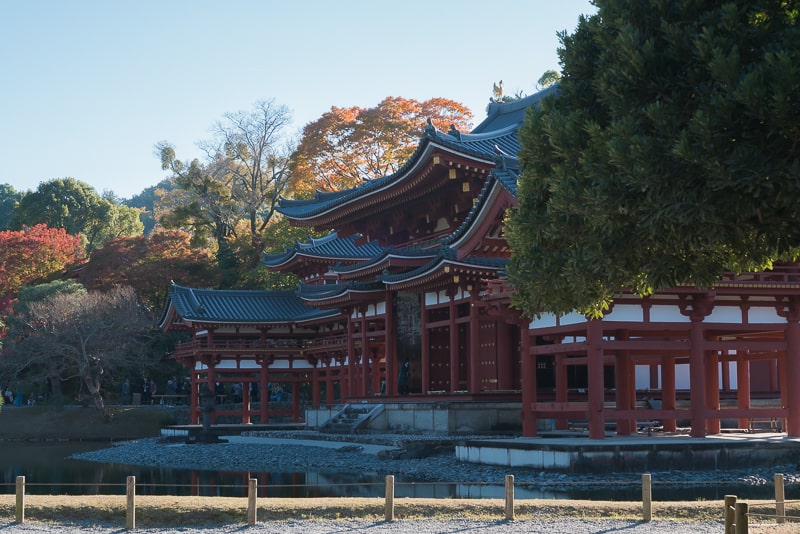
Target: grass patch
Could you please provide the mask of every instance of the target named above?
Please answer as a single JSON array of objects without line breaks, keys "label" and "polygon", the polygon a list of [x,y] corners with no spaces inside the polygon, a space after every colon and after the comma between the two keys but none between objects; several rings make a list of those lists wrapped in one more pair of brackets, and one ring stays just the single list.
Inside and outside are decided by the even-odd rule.
[{"label": "grass patch", "polygon": [[[137,527],[204,526],[246,524],[247,498],[230,497],[153,496],[136,496]],[[258,522],[286,520],[337,520],[354,519],[370,521],[382,521],[385,513],[383,498],[333,497],[329,498],[258,498]],[[41,523],[124,525],[126,500],[124,496],[51,496],[27,495],[26,500],[26,520]],[[516,501],[515,515],[518,520],[532,519],[555,520],[567,518],[641,520],[641,502],[555,500],[551,498]],[[395,500],[395,518],[401,520],[464,518],[485,520],[502,519],[504,515],[503,499],[449,499],[401,498]],[[675,520],[689,522],[710,522],[722,520],[723,501],[653,503],[654,520]],[[14,521],[15,495],[0,495],[0,521]],[[774,503],[750,501],[751,513],[774,514]]]},{"label": "grass patch", "polygon": [[3,430],[1,438],[20,440],[52,439],[77,440],[125,440],[159,435],[161,427],[175,421],[179,412],[188,408],[181,408],[154,406],[117,406],[109,407],[110,418],[95,408],[70,406],[59,408],[46,406],[24,407],[7,407],[0,408],[0,426]]},{"label": "grass patch", "polygon": [[[247,499],[231,497],[156,496],[136,495],[136,523],[139,528],[199,527],[246,524]],[[259,523],[289,520],[361,520],[371,522],[383,522],[385,511],[383,498],[332,497],[328,498],[258,498],[257,519]],[[77,496],[54,496],[26,495],[26,521],[44,524],[125,526],[126,499],[123,495]],[[533,499],[515,501],[515,516],[517,520],[535,519],[556,521],[567,518],[584,519],[641,521],[641,502]],[[501,521],[504,517],[504,501],[500,499],[461,499],[395,498],[395,519],[405,521],[454,518]],[[722,500],[653,503],[653,519],[659,521],[669,520],[691,523],[723,522],[723,504]],[[748,501],[751,515],[750,532],[800,533],[800,506],[791,506],[787,511],[791,518],[787,525],[777,526],[773,517],[774,503],[767,501]],[[12,522],[15,515],[15,495],[0,495],[0,522]]]}]

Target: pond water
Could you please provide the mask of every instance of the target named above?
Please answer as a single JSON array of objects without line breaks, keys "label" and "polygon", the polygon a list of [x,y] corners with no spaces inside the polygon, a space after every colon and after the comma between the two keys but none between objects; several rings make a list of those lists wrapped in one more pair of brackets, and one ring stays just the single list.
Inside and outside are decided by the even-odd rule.
[{"label": "pond water", "polygon": [[[208,471],[135,466],[70,459],[73,454],[108,447],[109,443],[87,442],[0,442],[1,473],[0,493],[11,494],[15,492],[16,476],[25,476],[27,494],[62,494],[75,495],[112,494],[125,495],[127,476],[136,476],[137,495],[246,496],[248,479],[258,479],[258,497],[308,497],[339,496],[384,497],[384,477],[376,472],[364,472],[351,474],[312,472],[285,473]],[[588,489],[570,487],[568,483],[537,486],[517,483],[514,496],[519,499],[548,498],[607,500],[641,500],[641,488],[639,484],[613,485]],[[405,480],[395,477],[395,497],[482,498],[504,498],[503,484],[446,484]],[[689,488],[669,485],[660,486],[654,479],[653,501],[698,500],[722,500],[726,494],[745,495],[750,499],[768,499],[774,497],[773,486],[701,485]]]}]

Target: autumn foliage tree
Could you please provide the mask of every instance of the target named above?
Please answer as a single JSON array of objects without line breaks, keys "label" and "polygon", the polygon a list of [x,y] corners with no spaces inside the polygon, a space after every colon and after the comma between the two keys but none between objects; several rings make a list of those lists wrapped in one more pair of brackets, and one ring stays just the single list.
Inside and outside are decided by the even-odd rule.
[{"label": "autumn foliage tree", "polygon": [[69,267],[74,266],[83,259],[84,255],[79,236],[70,235],[62,228],[48,228],[44,223],[29,228],[17,231],[8,230],[0,232],[0,299],[7,300],[18,292],[22,286],[46,280],[55,275],[64,274]]},{"label": "autumn foliage tree", "polygon": [[380,177],[393,173],[411,156],[429,118],[437,128],[448,131],[451,125],[461,131],[468,131],[471,127],[472,113],[462,104],[442,98],[434,98],[423,102],[397,97],[388,97],[372,108],[343,108],[333,107],[317,120],[305,126],[300,143],[294,155],[291,182],[291,188],[296,196],[300,197],[312,195],[315,190],[332,191],[353,187],[363,181]]},{"label": "autumn foliage tree", "polygon": [[178,230],[160,230],[146,237],[140,236],[114,239],[100,249],[93,252],[89,260],[80,270],[80,280],[87,288],[95,290],[108,290],[118,286],[131,286],[147,307],[159,311],[164,305],[171,281],[198,287],[216,287],[217,280],[213,254],[209,249],[192,247],[190,233]]}]

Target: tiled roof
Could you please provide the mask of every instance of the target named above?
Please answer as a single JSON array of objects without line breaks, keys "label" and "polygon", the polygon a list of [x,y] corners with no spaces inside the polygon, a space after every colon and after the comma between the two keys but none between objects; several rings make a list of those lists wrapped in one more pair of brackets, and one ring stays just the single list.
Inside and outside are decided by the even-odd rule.
[{"label": "tiled roof", "polygon": [[365,182],[353,188],[334,193],[326,193],[318,192],[313,199],[297,200],[281,199],[278,211],[290,218],[300,219],[309,218],[332,209],[340,205],[357,199],[385,188],[394,183],[401,181],[423,156],[429,148],[437,146],[461,154],[491,161],[496,158],[498,148],[503,152],[510,155],[516,154],[519,149],[517,134],[518,125],[514,124],[500,130],[476,134],[453,131],[446,133],[440,131],[431,126],[427,128],[416,150],[406,163],[396,173]]},{"label": "tiled roof", "polygon": [[380,264],[386,261],[388,257],[411,258],[416,259],[430,257],[437,255],[437,250],[409,248],[410,249],[396,249],[391,247],[384,249],[382,254],[376,256],[366,261],[361,262],[348,265],[336,265],[331,268],[332,272],[344,273],[367,269],[371,266]]},{"label": "tiled roof", "polygon": [[368,282],[351,281],[343,283],[316,285],[305,284],[301,283],[296,293],[300,298],[306,301],[320,301],[333,299],[341,297],[349,293],[354,293],[363,292],[367,293],[382,292],[385,287],[379,282]]},{"label": "tiled roof", "polygon": [[514,101],[498,103],[491,102],[487,107],[487,118],[482,121],[477,127],[473,129],[472,133],[478,133],[501,129],[513,124],[520,125],[524,117],[525,110],[532,105],[536,105],[541,99],[558,94],[559,88],[558,83],[552,86],[534,94]]},{"label": "tiled roof", "polygon": [[507,266],[509,260],[502,258],[474,257],[466,257],[456,261],[453,256],[454,250],[443,247],[441,255],[433,260],[418,268],[403,273],[393,274],[385,274],[380,278],[382,282],[389,284],[393,284],[420,277],[437,270],[445,264],[471,266],[480,268],[502,270]]},{"label": "tiled roof", "polygon": [[262,261],[266,266],[275,266],[283,264],[297,256],[302,256],[326,259],[332,261],[358,261],[373,258],[384,253],[384,248],[374,241],[359,246],[355,242],[362,237],[358,233],[341,239],[335,231],[323,237],[311,240],[304,243],[297,243],[292,247],[287,247],[286,252],[279,254],[264,254]]},{"label": "tiled roof", "polygon": [[[514,160],[520,148],[517,133],[518,129],[522,122],[527,108],[538,103],[543,98],[557,94],[558,84],[530,96],[515,101],[500,103],[491,103],[487,108],[487,118],[470,133],[462,133],[452,129],[448,132],[439,131],[429,124],[414,153],[397,172],[383,177],[367,181],[353,188],[335,192],[317,192],[314,198],[301,200],[281,199],[278,211],[291,218],[300,220],[312,218],[336,207],[387,187],[395,182],[401,181],[413,167],[417,165],[430,147],[435,146],[451,150],[460,154],[490,160],[496,160],[499,154],[505,154],[505,159]],[[519,169],[518,162],[507,167]]]},{"label": "tiled roof", "polygon": [[278,291],[232,290],[215,290],[191,288],[173,284],[170,289],[168,306],[172,305],[183,319],[198,322],[221,323],[286,323],[297,322],[336,315],[330,311],[319,310],[305,305],[293,290]]},{"label": "tiled roof", "polygon": [[519,176],[519,172],[511,169],[504,170],[496,169],[492,173],[503,186],[516,198],[517,196],[517,187]]}]

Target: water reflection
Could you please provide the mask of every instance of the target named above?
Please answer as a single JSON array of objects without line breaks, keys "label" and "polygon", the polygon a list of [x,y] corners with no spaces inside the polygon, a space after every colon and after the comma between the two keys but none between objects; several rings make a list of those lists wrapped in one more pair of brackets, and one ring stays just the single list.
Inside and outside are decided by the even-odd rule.
[{"label": "water reflection", "polygon": [[[385,487],[384,476],[376,472],[317,472],[285,473],[208,471],[134,466],[69,459],[70,455],[111,446],[107,443],[7,443],[0,443],[0,456],[3,460],[0,493],[14,493],[16,476],[25,476],[27,494],[57,494],[80,495],[109,494],[124,495],[127,476],[135,475],[138,495],[246,496],[249,478],[258,479],[258,497],[330,497],[334,496],[383,497]],[[641,500],[640,484],[621,485],[591,488],[570,487],[569,483],[549,484],[522,483],[518,481],[515,486],[515,499],[536,499]],[[396,477],[395,494],[397,498],[489,498],[504,499],[504,484],[456,484],[420,482]],[[726,494],[745,495],[751,499],[772,498],[773,486],[704,485],[691,488],[658,485],[654,480],[653,497],[654,501],[698,500],[721,500]]]}]

